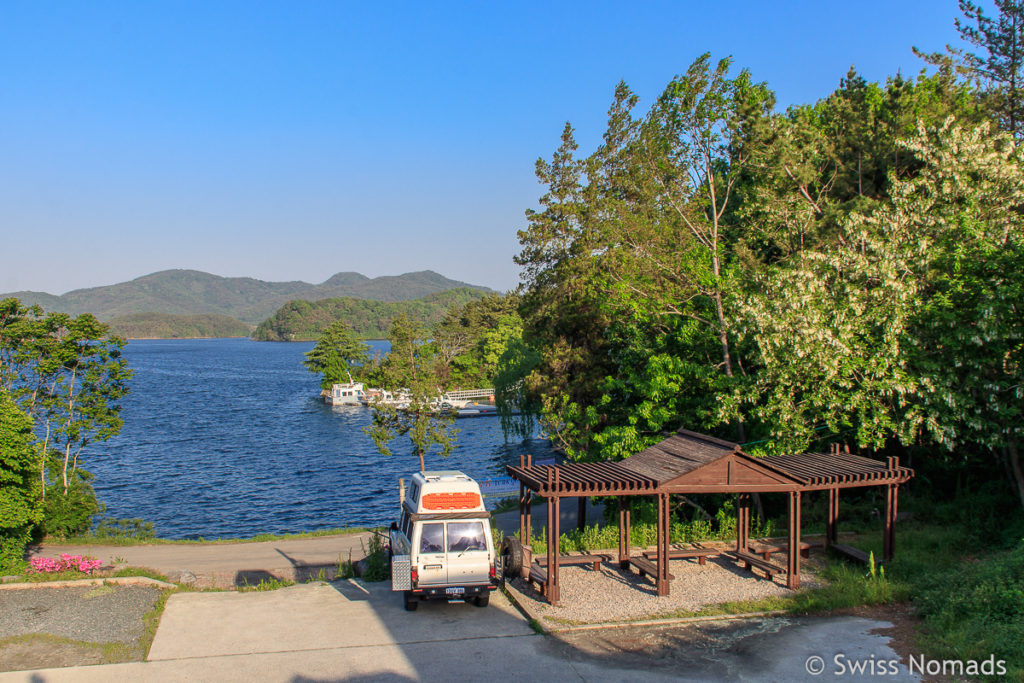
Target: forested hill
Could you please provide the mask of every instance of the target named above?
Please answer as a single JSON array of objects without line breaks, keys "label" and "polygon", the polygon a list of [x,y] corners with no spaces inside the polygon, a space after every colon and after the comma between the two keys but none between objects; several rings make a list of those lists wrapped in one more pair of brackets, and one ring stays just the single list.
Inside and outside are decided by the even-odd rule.
[{"label": "forested hill", "polygon": [[163,339],[241,337],[249,336],[252,326],[230,317],[216,314],[203,314],[183,316],[160,313],[140,313],[112,318],[108,323],[112,334],[129,339]]},{"label": "forested hill", "polygon": [[304,300],[289,301],[270,318],[259,325],[251,337],[259,341],[298,341],[315,340],[331,322],[343,320],[357,336],[367,339],[385,338],[393,320],[403,312],[420,323],[431,325],[441,320],[451,307],[482,298],[486,293],[480,289],[464,287],[430,295],[410,301],[397,301],[391,302],[360,299],[351,297],[333,298],[312,302]]},{"label": "forested hill", "polygon": [[449,279],[431,270],[373,278],[355,272],[342,272],[317,285],[300,281],[269,282],[243,277],[228,278],[193,270],[165,270],[119,284],[72,291],[60,296],[39,292],[18,292],[0,295],[0,299],[14,297],[26,304],[40,304],[45,310],[78,314],[88,312],[103,321],[140,313],[161,313],[179,315],[219,314],[254,325],[266,319],[287,302],[296,299],[316,300],[341,297],[349,297],[391,302],[417,299],[432,294],[458,288],[467,288],[485,293],[488,289]]}]

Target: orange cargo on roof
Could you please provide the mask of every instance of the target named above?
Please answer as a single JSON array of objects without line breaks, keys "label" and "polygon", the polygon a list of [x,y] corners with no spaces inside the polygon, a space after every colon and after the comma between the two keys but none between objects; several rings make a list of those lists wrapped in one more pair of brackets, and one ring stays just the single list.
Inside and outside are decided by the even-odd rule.
[{"label": "orange cargo on roof", "polygon": [[465,510],[477,508],[481,505],[481,500],[480,495],[474,492],[451,492],[449,493],[431,493],[424,495],[421,502],[421,506],[426,509],[437,510]]}]

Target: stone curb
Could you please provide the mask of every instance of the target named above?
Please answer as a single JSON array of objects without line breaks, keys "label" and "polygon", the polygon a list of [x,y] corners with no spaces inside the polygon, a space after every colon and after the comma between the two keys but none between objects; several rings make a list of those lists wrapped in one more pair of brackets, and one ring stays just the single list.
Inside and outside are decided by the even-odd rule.
[{"label": "stone curb", "polygon": [[557,633],[631,627],[635,626],[640,627],[679,625],[693,623],[740,620],[763,617],[780,616],[787,613],[782,610],[774,610],[745,613],[712,615],[631,621],[607,622],[566,626],[551,630],[550,633]]},{"label": "stone curb", "polygon": [[98,586],[107,584],[126,585],[143,585],[154,586],[164,589],[176,589],[178,585],[146,577],[114,577],[104,578],[98,577],[87,579],[54,581],[48,582],[23,582],[0,584],[0,590],[12,590],[42,588],[63,588],[85,586]]},{"label": "stone curb", "polygon": [[561,626],[553,623],[542,615],[532,610],[529,603],[518,589],[510,582],[506,582],[505,590],[511,600],[520,611],[541,627],[545,635],[550,635],[566,632],[621,628],[635,626],[666,626],[705,622],[738,620],[771,616],[779,616],[787,613],[782,610],[773,610],[734,614],[727,614],[640,620],[634,621],[621,621]]}]

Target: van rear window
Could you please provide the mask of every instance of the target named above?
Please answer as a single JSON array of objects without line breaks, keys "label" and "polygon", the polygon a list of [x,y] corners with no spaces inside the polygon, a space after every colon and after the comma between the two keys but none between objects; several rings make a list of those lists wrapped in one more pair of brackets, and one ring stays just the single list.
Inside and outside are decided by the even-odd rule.
[{"label": "van rear window", "polygon": [[448,522],[448,552],[479,551],[486,550],[486,545],[483,524],[479,522]]},{"label": "van rear window", "polygon": [[422,525],[420,547],[420,553],[438,553],[443,552],[444,544],[444,523],[431,523]]}]

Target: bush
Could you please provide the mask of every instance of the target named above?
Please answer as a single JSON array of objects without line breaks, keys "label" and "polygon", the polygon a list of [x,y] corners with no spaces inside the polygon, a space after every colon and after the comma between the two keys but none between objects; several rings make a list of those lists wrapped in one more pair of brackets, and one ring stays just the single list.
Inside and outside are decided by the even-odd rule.
[{"label": "bush", "polygon": [[47,535],[62,538],[86,533],[91,526],[93,517],[103,512],[104,508],[99,502],[90,483],[92,475],[79,468],[70,479],[67,494],[63,489],[63,484],[59,481],[47,487],[44,503],[44,517],[41,530]]},{"label": "bush", "polygon": [[363,571],[362,578],[367,581],[372,582],[387,580],[390,576],[389,559],[385,550],[383,538],[379,533],[373,533],[370,538],[368,552],[365,561],[365,570]]},{"label": "bush", "polygon": [[128,519],[117,519],[110,517],[104,517],[99,520],[92,535],[97,539],[115,541],[123,541],[132,540],[143,541],[155,538],[155,531],[153,523],[138,518]]},{"label": "bush", "polygon": [[39,501],[42,484],[40,480],[36,451],[33,446],[32,419],[20,410],[6,392],[0,392],[0,572],[20,572],[24,567],[24,550],[29,541],[34,527],[41,519],[42,511]]}]

